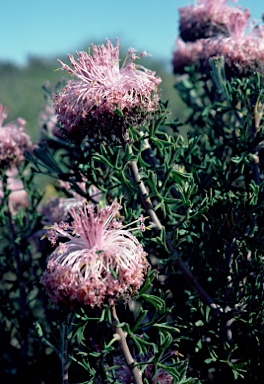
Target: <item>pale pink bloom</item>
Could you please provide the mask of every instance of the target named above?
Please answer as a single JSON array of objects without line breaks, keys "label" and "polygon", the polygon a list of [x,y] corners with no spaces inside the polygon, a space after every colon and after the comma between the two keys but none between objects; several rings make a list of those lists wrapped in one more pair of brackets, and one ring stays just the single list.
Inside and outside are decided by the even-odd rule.
[{"label": "pale pink bloom", "polygon": [[40,113],[39,116],[41,128],[41,133],[45,140],[48,137],[52,137],[54,136],[59,138],[63,138],[63,136],[60,131],[60,127],[58,125],[57,120],[57,116],[56,116],[54,107],[51,105],[47,104]]},{"label": "pale pink bloom", "polygon": [[[67,221],[70,217],[70,212],[72,208],[82,207],[85,200],[85,197],[76,192],[71,188],[71,184],[67,181],[59,180],[59,185],[61,190],[68,193],[71,197],[63,197],[53,196],[48,200],[43,203],[40,207],[40,212],[43,217],[41,222],[45,225],[51,225],[55,222],[58,223],[62,221]],[[85,195],[86,190],[86,186],[85,179],[83,179],[84,181],[75,183]]]},{"label": "pale pink bloom", "polygon": [[[77,139],[86,135],[97,133],[107,135],[114,134],[120,137],[129,125],[140,124],[145,116],[153,112],[158,108],[159,96],[158,86],[162,80],[153,72],[140,65],[135,63],[136,59],[146,55],[146,51],[137,56],[134,49],[129,49],[128,54],[120,67],[119,51],[120,47],[117,39],[115,48],[108,39],[105,45],[97,46],[92,44],[92,52],[76,52],[76,61],[72,55],[68,55],[72,68],[58,60],[61,65],[61,69],[68,72],[77,79],[69,81],[61,93],[54,95],[54,104],[59,122],[63,125],[66,136]],[[119,114],[115,113],[118,109]]]},{"label": "pale pink bloom", "polygon": [[24,159],[25,151],[33,148],[31,141],[28,135],[24,133],[25,122],[22,118],[18,118],[16,121],[8,123],[4,125],[2,124],[6,118],[8,114],[8,109],[1,104],[0,105],[0,168],[7,168],[13,165],[19,165]]},{"label": "pale pink bloom", "polygon": [[176,44],[177,49],[174,53],[173,61],[172,61],[174,72],[175,73],[182,73],[184,72],[184,68],[185,66],[194,64],[198,62],[199,62],[202,53],[204,49],[204,43],[205,39],[201,39],[194,41],[196,42],[191,42],[185,43],[182,39],[178,38]]},{"label": "pale pink bloom", "polygon": [[[243,17],[243,12],[240,7],[227,6],[227,0],[198,0],[195,5],[188,5],[179,9],[180,18],[179,22],[180,32],[180,37],[185,41],[194,41],[201,38],[210,38],[217,35],[228,36],[228,24],[230,16],[234,16]],[[245,12],[250,13],[247,9]]]},{"label": "pale pink bloom", "polygon": [[82,207],[84,202],[88,200],[90,204],[97,203],[99,202],[102,196],[102,193],[96,186],[92,185],[89,188],[87,197],[84,197],[86,193],[86,183],[87,179],[83,177],[83,181],[76,183],[84,195],[79,194],[75,190],[71,188],[70,182],[66,181],[59,180],[60,187],[63,191],[67,191],[68,194],[72,196],[67,198],[63,197],[52,197],[47,201],[41,205],[40,210],[41,215],[43,216],[42,221],[43,225],[50,225],[54,223],[58,223],[62,221],[68,221],[70,217],[70,211],[74,208]]},{"label": "pale pink bloom", "polygon": [[[25,190],[22,180],[18,178],[18,173],[17,168],[13,167],[6,171],[7,179],[8,201],[9,210],[12,215],[16,215],[20,208],[28,208],[29,202],[28,194]],[[2,203],[2,199],[4,198],[4,194],[2,181],[0,179],[0,203]]]},{"label": "pale pink bloom", "polygon": [[71,184],[69,181],[59,180],[59,185],[62,191],[65,191],[73,197],[79,200],[82,200],[82,202],[84,198],[82,194],[86,194],[86,184],[87,180],[86,178],[82,176],[82,180],[84,181],[76,182],[78,188],[80,188],[80,190],[81,194],[72,189]]},{"label": "pale pink bloom", "polygon": [[92,184],[89,189],[89,196],[91,204],[94,203],[99,203],[103,195],[102,191],[94,185]]},{"label": "pale pink bloom", "polygon": [[54,224],[47,234],[48,238],[53,244],[57,244],[59,237],[69,241],[59,242],[53,253],[49,256],[46,270],[42,278],[42,282],[46,288],[54,304],[60,304],[72,308],[76,305],[84,304],[92,307],[96,306],[100,307],[105,304],[112,305],[121,299],[129,300],[132,295],[136,294],[144,279],[148,266],[145,253],[140,243],[130,230],[123,226],[121,222],[116,220],[121,206],[114,201],[111,205],[98,210],[91,205],[84,204],[82,209],[72,209],[70,213],[73,220],[71,225],[64,222]]},{"label": "pale pink bloom", "polygon": [[8,201],[10,213],[15,216],[18,212],[20,208],[21,208],[25,209],[29,207],[29,203],[28,194],[24,189],[18,189],[20,190],[16,190],[10,193]]},{"label": "pale pink bloom", "polygon": [[56,222],[57,223],[69,220],[70,216],[70,212],[72,208],[82,207],[83,205],[84,198],[75,198],[51,197],[48,201],[43,204],[40,209],[40,212],[43,217],[41,222],[45,225],[50,225]]},{"label": "pale pink bloom", "polygon": [[[74,190],[71,186],[71,183],[67,181],[59,180],[59,183],[62,190],[65,191],[70,194],[75,198],[82,201],[84,200],[84,195],[90,204],[97,203],[101,200],[102,196],[102,191],[92,184],[89,186],[88,193],[86,192],[87,178],[82,175],[82,177],[81,175],[82,181],[78,182],[76,182],[77,185],[80,189],[79,193]],[[83,194],[80,194],[82,190]]]}]

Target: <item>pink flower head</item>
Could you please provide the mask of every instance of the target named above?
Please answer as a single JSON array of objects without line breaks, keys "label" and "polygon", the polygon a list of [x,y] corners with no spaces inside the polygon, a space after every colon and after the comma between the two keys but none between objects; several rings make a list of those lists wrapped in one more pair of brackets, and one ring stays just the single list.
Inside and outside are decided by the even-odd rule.
[{"label": "pink flower head", "polygon": [[134,62],[141,56],[146,56],[146,51],[137,57],[134,49],[130,48],[121,66],[120,65],[118,39],[115,47],[108,39],[105,45],[97,46],[92,44],[92,52],[76,52],[77,61],[72,55],[68,55],[72,68],[58,60],[61,65],[61,69],[69,73],[77,79],[69,81],[61,93],[54,95],[54,105],[58,120],[64,127],[65,135],[71,139],[83,137],[88,134],[102,134],[106,136],[113,135],[120,137],[129,126],[141,124],[144,119],[158,108],[159,98],[159,92],[157,88],[162,80],[153,72]]},{"label": "pink flower head", "polygon": [[[25,190],[22,180],[18,178],[18,173],[17,168],[13,167],[6,170],[7,179],[8,201],[9,210],[12,215],[16,215],[20,208],[25,209],[29,207],[29,201],[28,194]],[[3,185],[2,181],[0,179],[0,203],[2,203],[2,199],[4,198],[4,194]]]},{"label": "pink flower head", "polygon": [[44,141],[48,135],[48,137],[52,137],[54,136],[59,138],[63,138],[62,134],[60,132],[60,128],[58,127],[57,120],[57,116],[56,116],[54,107],[51,105],[47,104],[40,113],[39,116],[41,129],[41,133],[44,139]]},{"label": "pink flower head", "polygon": [[15,121],[7,124],[3,126],[3,121],[7,118],[8,110],[0,103],[0,168],[5,168],[10,167],[13,165],[19,165],[24,159],[24,155],[26,150],[31,150],[33,146],[28,135],[24,133],[25,120],[19,118]]},{"label": "pink flower head", "polygon": [[135,294],[143,282],[148,266],[145,253],[137,238],[116,219],[122,206],[113,201],[112,205],[97,210],[91,205],[84,204],[82,209],[71,209],[71,216],[73,220],[71,225],[63,222],[59,224],[55,223],[47,233],[47,237],[55,244],[59,236],[69,241],[59,243],[48,259],[47,268],[43,276],[42,281],[54,303],[64,305],[71,308],[78,304],[100,307],[105,304],[112,305],[119,299],[128,299]]},{"label": "pink flower head", "polygon": [[198,0],[195,5],[188,5],[185,7],[179,8],[180,18],[179,25],[180,23],[180,36],[185,41],[194,41],[203,38],[210,38],[217,35],[228,36],[228,24],[230,16],[243,15],[242,10],[238,7],[227,6],[227,0]]},{"label": "pink flower head", "polygon": [[42,205],[40,212],[43,217],[42,223],[46,225],[50,225],[56,222],[66,221],[69,219],[69,215],[72,208],[82,207],[84,199],[77,198],[75,197],[71,198],[55,197],[51,197],[49,201]]},{"label": "pink flower head", "polygon": [[201,56],[201,54],[204,49],[204,40],[206,39],[201,39],[194,41],[196,42],[191,42],[185,43],[182,39],[178,38],[176,44],[177,48],[174,54],[173,60],[172,62],[174,70],[174,73],[182,73],[184,72],[184,68],[185,66],[194,64],[198,62]]},{"label": "pink flower head", "polygon": [[255,27],[246,33],[247,28],[249,28],[249,22],[250,14],[247,9],[243,11],[237,7],[238,11],[226,13],[225,24],[227,32],[226,36],[220,34],[210,38],[200,38],[194,41],[184,42],[180,39],[177,40],[177,47],[174,53],[173,61],[174,73],[183,73],[185,66],[197,63],[205,72],[209,73],[211,69],[209,62],[210,57],[220,56],[224,57],[226,72],[227,76],[246,76],[256,72],[264,74],[264,26]]}]

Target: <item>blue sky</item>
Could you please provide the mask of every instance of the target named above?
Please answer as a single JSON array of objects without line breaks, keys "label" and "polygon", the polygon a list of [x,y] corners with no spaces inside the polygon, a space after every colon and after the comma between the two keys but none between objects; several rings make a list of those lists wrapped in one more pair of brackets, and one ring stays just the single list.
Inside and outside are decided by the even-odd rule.
[{"label": "blue sky", "polygon": [[[6,60],[20,64],[24,64],[29,56],[48,57],[59,57],[67,53],[75,53],[76,50],[85,49],[91,42],[104,43],[106,36],[112,40],[119,36],[120,44],[127,48],[131,46],[141,51],[145,49],[159,59],[171,60],[178,29],[178,8],[194,2],[190,0],[134,0],[130,1],[122,0],[0,0],[0,12],[1,16],[0,29],[0,61]],[[249,7],[253,18],[260,20],[261,15],[264,11],[264,0],[240,0],[239,4],[244,8]]]}]

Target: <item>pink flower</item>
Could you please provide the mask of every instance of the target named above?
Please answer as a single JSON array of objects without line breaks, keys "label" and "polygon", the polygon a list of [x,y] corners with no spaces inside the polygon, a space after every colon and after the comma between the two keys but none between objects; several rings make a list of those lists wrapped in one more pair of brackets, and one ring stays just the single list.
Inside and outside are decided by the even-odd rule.
[{"label": "pink flower", "polygon": [[[180,18],[179,22],[180,26],[180,36],[185,41],[194,41],[203,38],[210,38],[217,35],[228,36],[228,24],[230,16],[234,16],[243,17],[243,11],[238,7],[231,7],[226,4],[228,0],[197,0],[196,5],[188,5],[185,7],[179,8]],[[250,13],[247,9],[245,12]]]},{"label": "pink flower", "polygon": [[[70,218],[70,212],[73,208],[75,209],[79,208],[83,206],[84,201],[87,201],[85,197],[86,193],[86,184],[87,180],[83,175],[82,180],[84,181],[76,182],[77,187],[84,193],[82,195],[76,192],[71,186],[70,182],[66,181],[59,180],[59,184],[62,191],[67,192],[67,195],[71,195],[73,197],[64,198],[66,197],[52,197],[48,200],[43,203],[40,207],[40,212],[43,217],[42,220],[43,225],[51,225],[56,222],[56,223],[60,223],[62,221],[68,221]],[[90,185],[88,192],[86,196],[90,204],[98,204],[102,196],[102,192],[94,185]]]},{"label": "pink flower", "polygon": [[87,178],[82,175],[81,176],[82,181],[80,181],[76,182],[77,187],[78,187],[81,193],[82,190],[83,194],[78,193],[71,187],[71,183],[69,181],[65,181],[59,180],[59,184],[61,189],[65,192],[67,191],[67,193],[72,195],[75,198],[82,201],[84,200],[84,194],[88,200],[90,204],[94,203],[98,203],[101,199],[103,194],[102,191],[92,184],[89,187],[88,192],[87,194],[86,188],[87,182]]},{"label": "pink flower", "polygon": [[[17,169],[13,167],[14,168],[8,169],[6,172],[7,177],[8,175],[7,182],[7,188],[9,192],[8,199],[8,204],[10,212],[12,215],[16,215],[18,212],[20,208],[28,208],[29,206],[29,202],[28,193],[25,191],[24,186],[22,180],[17,177],[18,173]],[[1,203],[4,196],[3,185],[1,179],[0,181],[0,203]]]},{"label": "pink flower", "polygon": [[46,137],[52,137],[54,136],[59,138],[63,138],[63,137],[60,132],[60,128],[58,127],[57,120],[57,116],[56,116],[54,107],[51,105],[47,104],[40,113],[39,116],[41,128],[41,133],[45,140]]},{"label": "pink flower", "polygon": [[77,198],[75,197],[71,198],[55,197],[51,197],[50,200],[41,206],[40,211],[43,217],[42,223],[46,225],[50,225],[56,222],[58,223],[62,221],[66,221],[69,219],[69,215],[72,208],[82,207],[84,199]]},{"label": "pink flower", "polygon": [[6,119],[8,110],[0,103],[0,168],[4,168],[10,167],[13,165],[19,165],[24,159],[24,155],[26,150],[30,150],[33,148],[32,144],[28,135],[24,133],[25,120],[18,118],[15,122],[7,123],[4,127],[2,122]]},{"label": "pink flower", "polygon": [[145,253],[137,238],[116,219],[122,206],[113,201],[112,205],[96,210],[93,206],[84,204],[82,209],[72,209],[71,214],[73,221],[71,225],[66,223],[54,224],[46,234],[50,241],[55,245],[59,236],[69,241],[60,243],[48,259],[47,268],[42,278],[42,282],[46,288],[54,304],[60,304],[72,308],[76,305],[81,304],[100,307],[105,304],[112,305],[121,298],[127,300],[134,295],[142,284],[148,267]]},{"label": "pink flower", "polygon": [[61,65],[61,69],[69,73],[77,79],[69,81],[61,93],[54,95],[54,105],[59,121],[64,127],[65,135],[71,138],[77,137],[82,138],[87,134],[97,134],[121,136],[130,125],[136,125],[141,123],[147,115],[153,112],[158,108],[159,98],[158,86],[162,80],[153,72],[134,62],[141,56],[146,56],[146,51],[137,56],[134,49],[130,49],[120,68],[119,49],[118,39],[115,47],[108,39],[105,45],[98,46],[92,45],[93,54],[85,52],[76,52],[77,60],[70,54],[69,58],[72,68],[58,60]]},{"label": "pink flower", "polygon": [[182,39],[178,38],[176,44],[177,49],[174,54],[173,60],[172,62],[174,70],[174,73],[182,73],[184,72],[184,68],[185,66],[194,64],[198,62],[199,62],[202,52],[204,49],[204,40],[206,39],[201,39],[194,41],[196,42],[191,42],[185,43]]}]

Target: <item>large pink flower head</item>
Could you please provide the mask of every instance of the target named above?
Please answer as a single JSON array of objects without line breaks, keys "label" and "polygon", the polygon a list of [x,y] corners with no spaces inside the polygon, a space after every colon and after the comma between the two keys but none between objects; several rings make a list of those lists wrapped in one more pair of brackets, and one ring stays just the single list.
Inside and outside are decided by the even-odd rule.
[{"label": "large pink flower head", "polygon": [[[71,215],[73,220],[71,225],[64,222],[55,225],[46,233],[52,243],[56,244],[59,236],[69,241],[60,242],[54,252],[49,256],[46,270],[42,278],[42,282],[46,288],[54,304],[59,304],[71,308],[81,304],[100,307],[105,304],[112,305],[121,299],[127,300],[134,295],[142,284],[148,267],[145,253],[137,238],[116,219],[121,207],[116,201],[110,205],[98,210],[91,205],[84,204],[82,209],[71,209]],[[143,229],[144,225],[141,218],[139,228]]]},{"label": "large pink flower head", "polygon": [[30,139],[28,135],[24,131],[25,121],[19,117],[16,121],[3,125],[3,123],[6,118],[8,114],[8,110],[0,103],[0,168],[4,169],[12,166],[16,166],[20,164],[24,159],[24,155],[26,150],[31,150],[33,147]]},{"label": "large pink flower head", "polygon": [[61,69],[69,73],[77,79],[69,81],[61,93],[54,95],[54,105],[58,120],[63,126],[65,135],[71,139],[82,138],[86,135],[102,134],[106,136],[113,136],[120,137],[129,126],[141,124],[146,118],[158,108],[159,96],[158,86],[162,80],[155,73],[136,63],[137,58],[148,55],[144,52],[137,56],[134,49],[129,49],[128,54],[120,67],[119,51],[120,47],[117,39],[115,47],[108,39],[105,45],[100,46],[92,45],[92,52],[76,52],[77,60],[70,54],[69,58],[72,68],[58,60],[61,65]]},{"label": "large pink flower head", "polygon": [[230,16],[235,15],[243,16],[244,12],[249,13],[249,10],[242,11],[240,7],[227,6],[227,0],[197,0],[196,5],[188,5],[179,9],[180,18],[179,22],[180,30],[180,37],[186,42],[204,38],[210,38],[217,35],[228,36],[228,28],[227,26]]}]

